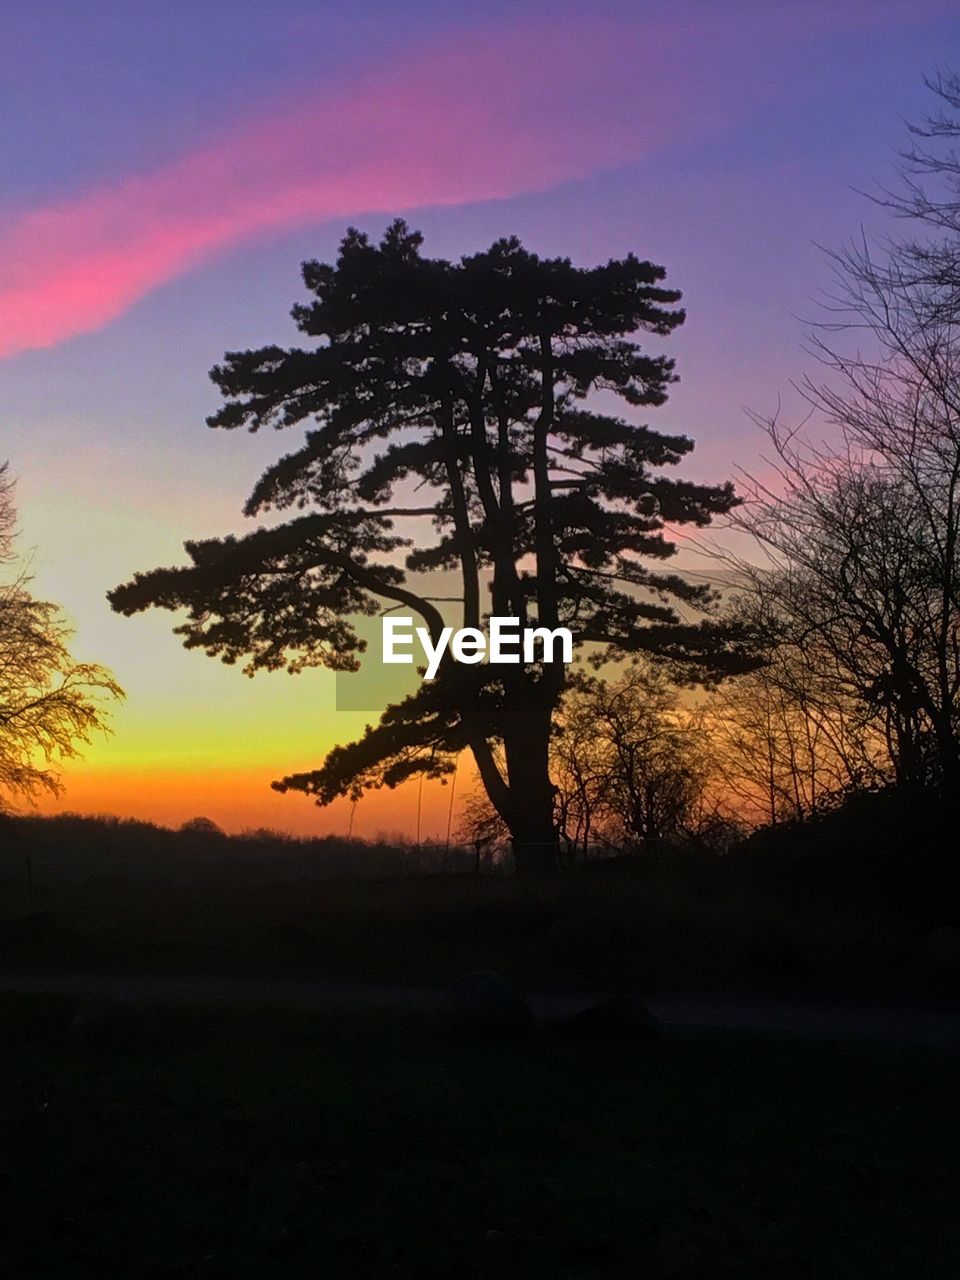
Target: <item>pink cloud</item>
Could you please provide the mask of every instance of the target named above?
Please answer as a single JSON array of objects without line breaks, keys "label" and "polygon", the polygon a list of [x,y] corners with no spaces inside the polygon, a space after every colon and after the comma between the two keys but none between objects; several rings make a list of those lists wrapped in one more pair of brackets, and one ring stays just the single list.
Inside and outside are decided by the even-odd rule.
[{"label": "pink cloud", "polygon": [[[767,69],[755,66],[756,11],[748,23],[714,15],[702,9],[697,23],[560,22],[550,26],[480,33],[277,110],[274,115],[163,167],[0,221],[0,357],[52,344],[108,324],[149,291],[225,251],[265,233],[354,215],[476,202],[540,190],[633,160],[687,136],[712,134],[743,111],[747,65],[753,106],[776,84],[774,58]],[[778,37],[797,37],[783,14],[776,23]]]},{"label": "pink cloud", "polygon": [[[665,118],[673,137],[694,124],[678,83],[672,90],[661,72],[637,87],[634,58],[642,51],[637,34],[598,23],[581,29],[564,26],[545,33],[525,30],[435,50],[429,55],[284,108],[212,147],[188,153],[174,163],[0,222],[0,356],[50,345],[108,323],[152,289],[226,250],[266,232],[353,215],[488,200],[545,188],[632,159],[663,140]],[[650,108],[653,95],[660,95],[655,132]]]}]

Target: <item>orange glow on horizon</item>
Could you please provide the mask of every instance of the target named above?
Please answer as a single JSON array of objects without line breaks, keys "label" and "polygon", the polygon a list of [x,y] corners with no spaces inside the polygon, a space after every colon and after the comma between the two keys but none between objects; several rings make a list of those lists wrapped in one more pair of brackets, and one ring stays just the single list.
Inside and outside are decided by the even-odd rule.
[{"label": "orange glow on horizon", "polygon": [[[146,764],[143,768],[112,770],[86,767],[84,762],[74,762],[65,774],[63,794],[38,800],[37,811],[46,814],[71,812],[88,815],[134,818],[175,828],[195,816],[209,817],[230,834],[263,827],[299,836],[347,835],[351,822],[351,803],[344,798],[323,809],[301,794],[274,792],[269,785],[280,771],[266,767],[195,771]],[[368,793],[358,804],[353,815],[352,836],[366,840],[400,836],[412,843],[416,838],[419,783],[412,781],[393,791],[385,789]],[[450,807],[450,785],[427,779],[423,785],[420,821],[422,840],[445,841]],[[461,803],[475,784],[464,757],[457,775],[452,829],[455,842]]]}]

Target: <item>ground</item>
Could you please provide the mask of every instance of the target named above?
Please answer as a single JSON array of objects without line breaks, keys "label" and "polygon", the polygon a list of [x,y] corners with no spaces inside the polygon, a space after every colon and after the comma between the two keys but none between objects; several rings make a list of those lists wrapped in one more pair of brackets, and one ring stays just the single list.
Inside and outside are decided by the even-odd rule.
[{"label": "ground", "polygon": [[110,1047],[79,1043],[66,1029],[74,1002],[67,996],[7,996],[0,1001],[0,1087],[5,1225],[0,1245],[0,1276],[15,1278],[190,1277],[230,1280],[307,1277],[569,1280],[630,1276],[752,1280],[955,1277],[960,1266],[957,1057],[943,1051],[869,1046],[811,1038],[667,1033],[652,1045],[575,1042],[542,1025],[521,1045],[497,1046],[450,1043],[422,1015],[269,1009],[241,1006],[158,1008],[127,1044]]},{"label": "ground", "polygon": [[376,880],[246,880],[233,868],[182,880],[100,878],[25,885],[0,882],[0,973],[96,972],[314,978],[444,986],[471,969],[495,969],[524,990],[638,990],[646,995],[680,993],[805,999],[922,1002],[960,994],[942,988],[924,966],[924,942],[931,926],[953,922],[952,904],[944,903],[945,918],[927,920],[897,913],[861,893],[822,896],[766,891],[742,885],[714,865],[687,876],[676,870],[614,874],[601,870],[559,877],[398,876]]}]

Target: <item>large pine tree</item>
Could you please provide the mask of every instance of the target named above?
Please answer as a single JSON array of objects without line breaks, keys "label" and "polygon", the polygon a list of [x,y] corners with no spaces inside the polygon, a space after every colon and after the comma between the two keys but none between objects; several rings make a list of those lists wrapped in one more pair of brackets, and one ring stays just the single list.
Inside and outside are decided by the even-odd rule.
[{"label": "large pine tree", "polygon": [[[457,263],[421,256],[421,236],[397,220],[376,246],[354,229],[345,235],[336,264],[306,263],[302,274],[312,299],[292,313],[309,346],[229,353],[211,373],[226,402],[208,423],[215,428],[308,427],[300,447],[265,471],[246,506],[246,513],[307,512],[247,535],[185,544],[191,565],[141,574],[109,596],[114,607],[127,615],[154,606],[188,611],[177,631],[187,645],[256,670],[317,666],[355,670],[362,646],[350,618],[402,604],[436,635],[445,623],[435,604],[407,576],[454,569],[462,581],[462,627],[480,627],[488,614],[519,618],[521,626],[568,626],[576,641],[612,654],[642,651],[668,660],[685,673],[709,677],[740,665],[730,634],[711,621],[685,622],[677,608],[708,609],[710,592],[656,566],[675,552],[665,526],[705,523],[736,503],[731,485],[708,487],[663,477],[658,469],[678,463],[693,447],[690,438],[664,435],[606,410],[617,398],[631,408],[661,405],[674,375],[671,359],[644,354],[634,337],[640,330],[664,337],[684,320],[677,291],[663,287],[664,269],[631,256],[588,270],[563,259],[541,259],[510,238]],[[359,741],[334,748],[317,770],[282,779],[275,787],[308,792],[323,805],[342,795],[449,769],[453,753],[469,746],[491,801],[511,830],[517,869],[551,867],[558,856],[548,755],[551,722],[567,676],[562,663],[469,666],[446,660],[437,678],[386,712]],[[480,584],[490,572],[489,601]]]}]

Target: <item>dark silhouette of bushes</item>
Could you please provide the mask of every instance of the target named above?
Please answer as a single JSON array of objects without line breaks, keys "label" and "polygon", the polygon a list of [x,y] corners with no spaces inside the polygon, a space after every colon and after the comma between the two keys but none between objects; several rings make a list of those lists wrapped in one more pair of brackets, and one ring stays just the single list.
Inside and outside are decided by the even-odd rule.
[{"label": "dark silhouette of bushes", "polygon": [[426,843],[414,848],[400,840],[384,839],[373,842],[334,836],[301,838],[263,828],[229,836],[209,819],[191,819],[177,830],[134,819],[66,814],[48,817],[31,815],[9,818],[0,831],[0,878],[19,880],[29,873],[36,884],[97,879],[194,881],[199,878],[254,883],[345,876],[361,878],[440,870],[441,865],[454,872],[472,869],[473,852]]},{"label": "dark silhouette of bushes", "polygon": [[835,808],[803,819],[757,829],[728,856],[730,876],[754,887],[833,898],[853,897],[872,900],[926,920],[951,923],[960,916],[960,862],[957,855],[959,804],[932,790],[891,787],[874,791],[854,793]]}]

